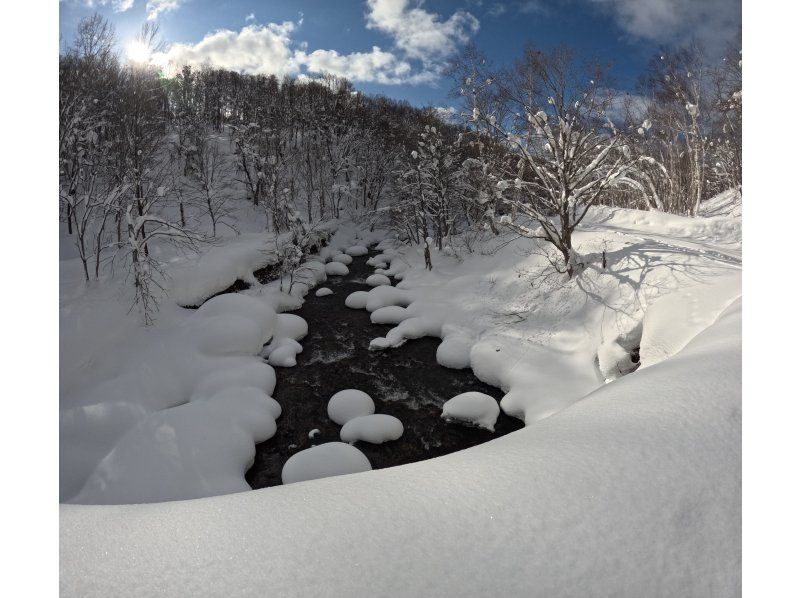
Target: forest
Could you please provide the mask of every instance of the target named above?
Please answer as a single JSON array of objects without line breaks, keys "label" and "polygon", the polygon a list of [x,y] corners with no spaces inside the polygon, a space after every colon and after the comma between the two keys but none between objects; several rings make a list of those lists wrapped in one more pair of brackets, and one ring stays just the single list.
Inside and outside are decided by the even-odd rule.
[{"label": "forest", "polygon": [[[290,234],[289,244],[281,251],[285,269],[296,267],[305,255],[311,230],[323,222],[344,217],[390,227],[405,244],[431,246],[451,254],[475,251],[470,236],[507,232],[544,241],[553,270],[571,277],[585,264],[572,242],[572,234],[592,206],[603,205],[696,216],[702,201],[742,183],[742,137],[741,52],[733,40],[724,58],[710,59],[698,44],[654,55],[636,96],[615,91],[606,67],[587,60],[565,47],[542,51],[529,44],[512,65],[493,66],[474,45],[466,47],[447,67],[457,110],[415,107],[386,97],[365,95],[344,79],[332,76],[303,80],[182,66],[169,73],[151,64],[121,59],[113,25],[97,14],[82,21],[76,36],[59,55],[59,177],[60,221],[77,248],[86,282],[122,271],[135,289],[135,304],[145,322],[150,322],[163,291],[162,265],[150,246],[163,242],[190,252],[215,241],[223,230],[236,231],[232,208],[243,200],[264,211],[268,232]],[[153,50],[161,46],[157,24],[146,23],[136,43]]]}]

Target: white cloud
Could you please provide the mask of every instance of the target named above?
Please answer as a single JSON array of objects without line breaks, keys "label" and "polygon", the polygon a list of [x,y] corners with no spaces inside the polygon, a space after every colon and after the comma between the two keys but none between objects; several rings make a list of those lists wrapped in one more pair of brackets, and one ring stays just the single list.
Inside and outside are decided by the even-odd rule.
[{"label": "white cloud", "polygon": [[[319,49],[309,52],[306,43],[295,46],[291,36],[304,19],[301,13],[297,22],[288,21],[281,24],[256,25],[254,13],[246,17],[247,24],[240,31],[220,30],[208,34],[197,44],[176,43],[165,52],[154,55],[153,61],[173,72],[186,64],[196,67],[207,63],[217,67],[252,74],[292,75],[302,77],[330,74],[345,77],[354,82],[366,82],[390,85],[432,83],[437,79],[443,61],[450,56],[477,31],[480,22],[470,13],[458,10],[446,20],[422,8],[422,2],[412,4],[407,0],[368,0],[367,27],[390,35],[399,54],[374,47],[368,52],[355,52],[344,54],[332,49]],[[160,12],[176,9],[184,0],[148,0],[148,18],[156,18]],[[409,61],[419,60],[423,66],[416,70]]]},{"label": "white cloud", "polygon": [[158,18],[159,14],[166,12],[177,10],[185,0],[147,0],[146,9],[148,20],[154,20]]},{"label": "white cloud", "polygon": [[590,0],[594,3],[605,7],[612,12],[618,23],[625,31],[634,36],[655,41],[668,43],[676,41],[680,43],[696,38],[708,46],[711,51],[719,50],[741,30],[741,0]]},{"label": "white cloud", "polygon": [[255,21],[256,18],[254,13],[251,13],[245,17],[245,22],[254,21]]},{"label": "white cloud", "polygon": [[91,8],[98,6],[111,6],[115,12],[124,12],[133,7],[135,0],[83,0],[83,4],[88,7]]},{"label": "white cloud", "polygon": [[246,26],[239,32],[228,30],[221,30],[208,34],[197,44],[173,44],[166,52],[154,56],[153,61],[163,66],[170,65],[174,71],[184,65],[196,67],[209,63],[216,67],[253,74],[273,74],[277,76],[290,75],[299,72],[299,66],[290,47],[290,36],[296,27],[295,23],[287,21],[280,25],[272,23],[265,26],[255,25]]},{"label": "white cloud", "polygon": [[296,31],[298,24],[288,21],[281,24],[247,25],[239,31],[221,30],[209,34],[196,44],[174,44],[165,52],[154,55],[151,61],[174,73],[184,65],[199,67],[207,63],[217,67],[250,74],[275,75],[279,77],[286,75],[313,75],[330,74],[345,77],[354,82],[367,82],[391,85],[429,83],[435,79],[435,74],[429,70],[414,72],[412,66],[392,53],[384,51],[376,46],[369,52],[357,52],[342,54],[334,50],[320,49],[307,53],[307,44],[299,44],[299,50],[293,47],[292,34]]},{"label": "white cloud", "polygon": [[326,73],[345,77],[353,81],[370,82],[385,84],[417,83],[428,82],[432,79],[433,74],[427,71],[414,74],[411,66],[408,62],[398,59],[393,53],[382,51],[377,45],[368,53],[357,52],[346,54],[340,54],[334,50],[316,50],[307,55],[302,52],[295,53],[298,61],[304,65],[310,74],[322,74]]},{"label": "white cloud", "polygon": [[479,29],[479,21],[471,13],[458,10],[446,20],[442,20],[438,14],[432,13],[422,8],[420,3],[412,7],[409,0],[368,0],[367,27],[381,31],[391,36],[395,44],[407,57],[420,60],[427,64],[435,63],[450,56]]},{"label": "white cloud", "polygon": [[507,12],[507,7],[505,4],[498,2],[494,2],[489,8],[486,12],[487,16],[494,17],[499,17]]}]

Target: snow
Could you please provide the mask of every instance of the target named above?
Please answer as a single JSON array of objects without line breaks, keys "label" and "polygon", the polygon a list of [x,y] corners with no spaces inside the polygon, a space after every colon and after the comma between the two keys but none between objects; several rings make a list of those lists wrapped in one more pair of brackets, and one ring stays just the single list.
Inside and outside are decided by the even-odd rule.
[{"label": "snow", "polygon": [[[223,291],[239,280],[252,284],[256,283],[254,271],[277,263],[276,245],[290,241],[290,235],[286,234],[276,238],[274,234],[256,233],[247,232],[229,239],[223,244],[211,246],[195,258],[177,261],[170,269],[168,295],[178,304],[184,306],[196,306],[201,304],[208,298]],[[328,226],[317,230],[311,241],[316,241],[328,235]]]},{"label": "snow", "polygon": [[470,367],[471,359],[471,349],[473,345],[473,341],[468,338],[457,333],[446,334],[444,339],[437,348],[436,357],[437,363],[445,367],[453,369],[465,369]]},{"label": "snow", "polygon": [[742,214],[742,197],[740,188],[735,188],[719,194],[701,203],[699,211],[701,216],[708,217],[726,216],[732,218],[741,218]]},{"label": "snow", "polygon": [[224,245],[210,248],[194,260],[190,260],[183,266],[174,270],[172,276],[172,288],[169,295],[180,305],[199,305],[207,298],[228,288],[238,279],[250,283],[255,282],[254,271],[277,261],[274,251],[274,236],[254,233],[244,234]]},{"label": "snow", "polygon": [[349,419],[340,430],[340,437],[343,442],[351,443],[362,441],[374,444],[378,444],[399,439],[403,433],[403,424],[397,417],[385,414],[370,414]]},{"label": "snow", "polygon": [[369,251],[367,247],[362,245],[355,245],[348,248],[345,253],[350,256],[357,257],[367,255]]},{"label": "snow", "polygon": [[267,357],[270,365],[276,367],[294,367],[296,364],[296,355],[302,352],[303,349],[300,343],[291,338],[280,338],[275,341],[265,348],[261,355]]},{"label": "snow", "polygon": [[[240,316],[256,325],[255,332],[260,340],[262,345],[270,340],[275,331],[278,317],[273,309],[264,302],[256,298],[242,294],[231,293],[210,298],[197,311],[197,316],[207,318],[223,316]],[[279,317],[286,318],[285,314]]]},{"label": "snow", "polygon": [[[434,272],[425,270],[419,247],[384,249],[386,261],[407,264],[397,287],[380,286],[350,299],[349,305],[372,312],[392,306],[405,307],[405,312],[380,312],[376,320],[396,324],[385,336],[371,340],[370,349],[391,349],[419,336],[436,336],[443,341],[436,353],[439,364],[455,368],[471,367],[478,379],[504,390],[501,409],[529,424],[560,412],[605,383],[636,369],[629,355],[639,344],[643,368],[676,352],[741,294],[741,220],[735,217],[690,218],[654,212],[598,207],[591,209],[574,236],[578,258],[588,263],[577,282],[537,275],[549,264],[544,256],[530,252],[530,241],[502,237],[490,239],[482,255],[468,254],[468,258],[436,254]],[[669,326],[676,340],[660,332],[655,343],[650,335],[658,320]],[[601,268],[601,253],[605,251],[609,268]],[[658,316],[661,298],[665,315]],[[668,349],[658,345],[669,341]]]},{"label": "snow", "polygon": [[354,258],[347,254],[339,254],[332,257],[332,261],[341,263],[346,265],[350,265]]},{"label": "snow", "polygon": [[[388,349],[425,334],[441,339],[436,361],[449,367],[471,367],[477,377],[503,390],[502,410],[525,421],[524,429],[461,452],[405,466],[369,472],[367,457],[346,443],[329,443],[299,452],[288,461],[285,483],[358,470],[365,472],[250,492],[244,478],[256,443],[274,434],[280,407],[273,399],[276,371],[259,357],[263,340],[269,354],[302,330],[275,312],[296,308],[324,271],[319,262],[310,285],[289,295],[267,284],[236,294],[258,303],[227,300],[191,312],[164,301],[156,325],[143,330],[121,300],[123,286],[83,287],[73,261],[62,264],[61,323],[61,502],[60,513],[60,583],[63,596],[188,595],[257,595],[267,586],[275,595],[609,595],[738,595],[741,591],[741,214],[732,198],[706,201],[698,218],[602,207],[592,209],[573,238],[585,266],[576,280],[536,278],[546,259],[530,252],[530,240],[486,237],[481,251],[434,252],[434,272],[425,270],[420,248],[384,240],[372,265],[400,282],[347,296],[346,305],[396,326],[372,345]],[[202,256],[193,266],[204,272],[203,282],[174,284],[196,306],[224,282]],[[370,245],[380,239],[367,232],[358,240],[352,229],[332,240],[328,259],[357,242]],[[376,411],[371,398],[344,426]],[[638,343],[642,366],[623,374]],[[415,575],[400,575],[386,563],[400,563]],[[234,268],[245,277],[254,261]],[[608,268],[598,265],[605,250]]]},{"label": "snow", "polygon": [[274,334],[275,338],[290,338],[296,341],[300,340],[306,336],[308,332],[308,326],[306,321],[301,317],[295,314],[283,313],[276,316],[276,326]]},{"label": "snow", "polygon": [[[258,595],[266,587],[279,596],[333,595],[478,596],[496,595],[527,596],[721,596],[741,593],[741,301],[737,301],[675,356],[608,384],[566,410],[519,431],[465,451],[405,466],[281,487],[184,502],[104,507],[60,506],[60,580],[62,596],[197,595]],[[400,575],[386,563],[399,563],[414,575]]]},{"label": "snow", "polygon": [[131,503],[173,500],[243,491],[250,489],[243,476],[253,461],[255,450],[252,442],[261,442],[275,435],[276,423],[263,398],[243,393],[229,395],[222,393],[208,399],[193,401],[175,408],[158,412],[125,435],[94,471],[74,501],[80,503]]},{"label": "snow", "polygon": [[494,426],[500,413],[500,408],[496,400],[491,396],[478,392],[467,392],[458,395],[445,402],[442,409],[442,418],[449,422],[464,423],[494,431]]},{"label": "snow", "polygon": [[333,294],[333,292],[330,288],[324,287],[318,289],[315,293],[316,298],[317,297],[323,297],[328,296]]},{"label": "snow", "polygon": [[337,424],[343,425],[350,420],[356,417],[373,414],[375,410],[374,402],[368,394],[362,391],[354,389],[346,389],[336,393],[330,398],[327,408],[328,417]]},{"label": "snow", "polygon": [[345,276],[350,272],[347,266],[339,262],[330,262],[325,265],[325,273],[328,275],[341,276]]},{"label": "snow", "polygon": [[368,298],[368,293],[364,291],[355,291],[349,295],[345,300],[345,305],[352,309],[363,309],[366,307]]},{"label": "snow", "polygon": [[303,450],[291,456],[284,465],[281,476],[283,484],[289,484],[316,479],[362,472],[371,470],[370,462],[362,452],[349,444],[338,442],[330,442]]},{"label": "snow", "polygon": [[366,282],[369,286],[374,287],[385,285],[391,285],[390,279],[386,276],[382,274],[374,274],[367,277]]},{"label": "snow", "polygon": [[[308,333],[307,323],[296,315],[275,313],[300,307],[307,292],[327,277],[319,261],[308,261],[297,270],[291,294],[282,292],[279,280],[262,285],[252,277],[250,289],[208,298],[237,279],[251,279],[245,274],[269,261],[276,242],[274,235],[244,233],[221,240],[196,258],[162,253],[163,249],[155,243],[149,248],[165,265],[165,282],[169,296],[162,298],[153,326],[142,327],[136,312],[129,312],[133,289],[124,276],[102,279],[98,285],[84,285],[79,261],[69,257],[61,260],[60,377],[60,501],[94,504],[190,499],[248,490],[244,475],[253,458],[255,444],[271,436],[282,408],[271,396],[277,383],[274,367],[292,367],[302,347],[297,341]],[[340,226],[330,241],[351,246],[357,237],[353,226]],[[198,310],[182,309],[174,299],[188,305],[202,304]],[[212,399],[220,405],[201,405]],[[370,244],[379,233],[368,234]]]},{"label": "snow", "polygon": [[[375,324],[397,324],[410,317],[406,308],[392,305],[380,308],[372,312],[370,316],[371,322]],[[366,301],[362,307],[366,307]]]}]

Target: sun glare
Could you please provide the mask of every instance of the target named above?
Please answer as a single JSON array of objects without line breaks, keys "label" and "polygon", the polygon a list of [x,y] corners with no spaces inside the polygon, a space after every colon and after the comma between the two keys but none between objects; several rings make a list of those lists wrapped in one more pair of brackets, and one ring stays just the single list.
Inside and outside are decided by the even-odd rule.
[{"label": "sun glare", "polygon": [[151,52],[149,47],[140,41],[134,40],[129,43],[126,48],[126,53],[129,61],[145,64],[149,62],[151,56]]}]

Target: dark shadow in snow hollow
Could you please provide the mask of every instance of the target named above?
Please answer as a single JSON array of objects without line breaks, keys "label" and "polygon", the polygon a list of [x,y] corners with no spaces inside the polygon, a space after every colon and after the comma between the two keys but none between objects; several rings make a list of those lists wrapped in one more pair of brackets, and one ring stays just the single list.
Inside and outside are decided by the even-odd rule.
[{"label": "dark shadow in snow hollow", "polygon": [[[340,427],[327,417],[327,404],[330,397],[340,390],[352,388],[364,391],[374,399],[377,413],[391,414],[403,422],[404,432],[400,439],[378,445],[361,442],[354,443],[369,459],[374,470],[437,457],[477,445],[523,427],[522,422],[501,412],[493,433],[486,430],[445,422],[441,417],[441,408],[445,401],[462,392],[477,391],[501,399],[503,392],[478,380],[469,369],[455,370],[439,366],[436,361],[436,350],[441,340],[432,338],[410,340],[400,347],[383,351],[369,351],[369,341],[375,337],[384,336],[391,326],[371,324],[369,311],[346,308],[344,301],[351,292],[370,289],[363,281],[374,271],[365,264],[367,257],[354,258],[348,277],[331,276],[323,285],[331,289],[334,294],[320,298],[310,291],[302,308],[293,312],[308,321],[309,333],[302,341],[303,352],[297,356],[297,366],[290,368],[276,368],[277,384],[274,397],[283,407],[275,436],[257,445],[254,463],[245,477],[253,489],[281,485],[281,470],[287,459],[297,452],[326,442],[339,441]],[[312,429],[320,430],[312,439],[308,437]]]}]

